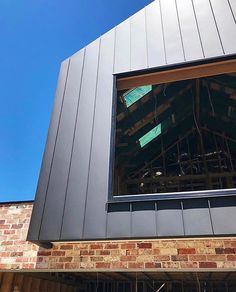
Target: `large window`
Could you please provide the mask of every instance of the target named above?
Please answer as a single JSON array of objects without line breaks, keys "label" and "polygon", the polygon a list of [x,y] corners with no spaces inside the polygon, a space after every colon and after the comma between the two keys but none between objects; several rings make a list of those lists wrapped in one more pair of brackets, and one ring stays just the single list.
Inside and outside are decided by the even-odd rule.
[{"label": "large window", "polygon": [[117,95],[115,145],[113,180],[113,195],[125,195],[170,193],[209,190],[230,189],[236,187],[236,72],[235,61],[222,62],[160,72],[118,78],[117,84],[118,88]]}]

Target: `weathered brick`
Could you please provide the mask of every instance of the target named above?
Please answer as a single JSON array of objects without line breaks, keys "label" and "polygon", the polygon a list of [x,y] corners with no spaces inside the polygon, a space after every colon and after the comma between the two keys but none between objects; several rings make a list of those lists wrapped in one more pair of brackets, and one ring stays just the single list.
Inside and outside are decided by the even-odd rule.
[{"label": "weathered brick", "polygon": [[216,255],[217,254],[235,254],[235,252],[234,248],[215,248]]},{"label": "weathered brick", "polygon": [[149,269],[150,268],[161,268],[161,263],[153,262],[146,262],[145,264],[145,268]]},{"label": "weathered brick", "polygon": [[216,262],[199,262],[199,268],[216,268],[217,266]]},{"label": "weathered brick", "polygon": [[136,256],[121,256],[120,259],[122,261],[129,261],[127,262],[131,261],[135,261],[136,260]]},{"label": "weathered brick", "polygon": [[39,251],[38,251],[37,255],[40,256],[51,256],[52,252],[50,251],[41,250]]},{"label": "weathered brick", "polygon": [[109,269],[111,265],[111,263],[97,262],[96,264],[96,268],[101,269]]},{"label": "weathered brick", "polygon": [[207,260],[210,261],[225,261],[226,259],[226,255],[222,254],[219,254],[215,255],[207,255]]},{"label": "weathered brick", "polygon": [[119,245],[117,244],[111,243],[113,244],[106,244],[104,248],[107,249],[115,249],[119,248]]},{"label": "weathered brick", "polygon": [[12,224],[12,227],[10,228],[15,229],[21,229],[23,226],[23,224]]},{"label": "weathered brick", "polygon": [[103,245],[101,244],[91,244],[90,247],[90,249],[103,249]]},{"label": "weathered brick", "polygon": [[186,255],[173,255],[172,257],[171,255],[171,260],[174,261],[188,261],[188,256]]},{"label": "weathered brick", "polygon": [[73,258],[74,257],[60,257],[59,260],[59,262],[72,262]]},{"label": "weathered brick", "polygon": [[73,245],[71,243],[70,245],[68,244],[64,245],[61,245],[60,248],[62,250],[69,250],[73,249]]},{"label": "weathered brick", "polygon": [[126,244],[121,244],[121,249],[135,249],[136,245],[135,243],[124,243]]},{"label": "weathered brick", "polygon": [[196,252],[195,248],[182,248],[178,249],[178,254],[196,254]]},{"label": "weathered brick", "polygon": [[189,255],[189,261],[206,261],[206,255]]},{"label": "weathered brick", "polygon": [[55,250],[57,251],[52,251],[52,256],[65,256],[65,251],[61,251]]},{"label": "weathered brick", "polygon": [[146,248],[144,249],[148,248],[152,248],[152,243],[145,243],[147,242],[143,243],[142,242],[137,244],[138,248]]},{"label": "weathered brick", "polygon": [[140,269],[144,268],[144,263],[142,262],[137,263],[139,262],[129,262],[128,264],[128,268],[131,269]]}]

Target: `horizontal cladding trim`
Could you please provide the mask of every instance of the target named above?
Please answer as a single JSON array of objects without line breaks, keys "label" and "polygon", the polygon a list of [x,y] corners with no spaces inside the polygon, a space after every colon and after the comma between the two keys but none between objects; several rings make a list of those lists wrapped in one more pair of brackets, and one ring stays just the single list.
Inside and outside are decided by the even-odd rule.
[{"label": "horizontal cladding trim", "polygon": [[216,199],[221,200],[227,202],[228,197],[229,198],[234,201],[235,199],[235,206],[236,204],[236,191],[233,192],[235,193],[218,195],[206,196],[195,196],[187,198],[181,197],[177,197],[170,199],[164,196],[162,196],[159,200],[158,196],[148,199],[143,198],[139,200],[134,200],[136,199],[131,200],[132,198],[129,200],[124,198],[123,200],[112,201],[108,201],[107,204],[107,212],[133,211],[133,205],[138,206],[139,210],[154,210],[155,208],[155,204],[157,204],[160,202],[169,202],[169,205],[174,204],[174,202],[178,201],[185,202],[191,202],[191,201],[195,202],[205,200],[205,201],[213,199]]}]

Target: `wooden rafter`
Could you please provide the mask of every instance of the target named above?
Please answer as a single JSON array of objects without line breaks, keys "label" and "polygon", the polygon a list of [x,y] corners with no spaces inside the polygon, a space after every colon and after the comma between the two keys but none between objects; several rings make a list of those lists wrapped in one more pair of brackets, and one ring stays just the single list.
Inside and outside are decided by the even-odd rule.
[{"label": "wooden rafter", "polygon": [[178,97],[182,95],[188,91],[191,88],[192,84],[190,84],[188,85],[173,96],[172,96],[162,104],[155,109],[156,110],[151,111],[144,117],[139,121],[137,122],[131,127],[124,132],[127,135],[131,136],[141,129],[142,128],[151,122],[157,117],[162,114],[168,109],[171,107],[171,103]]},{"label": "wooden rafter", "polygon": [[151,73],[142,74],[134,76],[128,77],[122,77],[117,79],[117,90],[129,89],[135,87],[146,85],[155,84],[160,84],[182,80],[185,80],[210,76],[223,74],[228,73],[234,73],[236,66],[236,60],[229,60],[225,61],[222,61],[199,65],[195,66],[191,66],[174,69],[167,70]]}]

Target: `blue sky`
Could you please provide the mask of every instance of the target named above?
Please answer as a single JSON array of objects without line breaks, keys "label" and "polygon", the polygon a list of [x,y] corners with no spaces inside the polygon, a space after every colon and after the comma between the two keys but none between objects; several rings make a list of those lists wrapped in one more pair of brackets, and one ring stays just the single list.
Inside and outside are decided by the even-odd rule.
[{"label": "blue sky", "polygon": [[60,62],[105,32],[148,4],[152,0],[122,0],[116,1],[104,0],[0,0],[0,35],[1,39],[0,52],[0,98],[1,102],[0,113],[0,201],[29,200],[34,198],[50,118],[53,102]]}]

